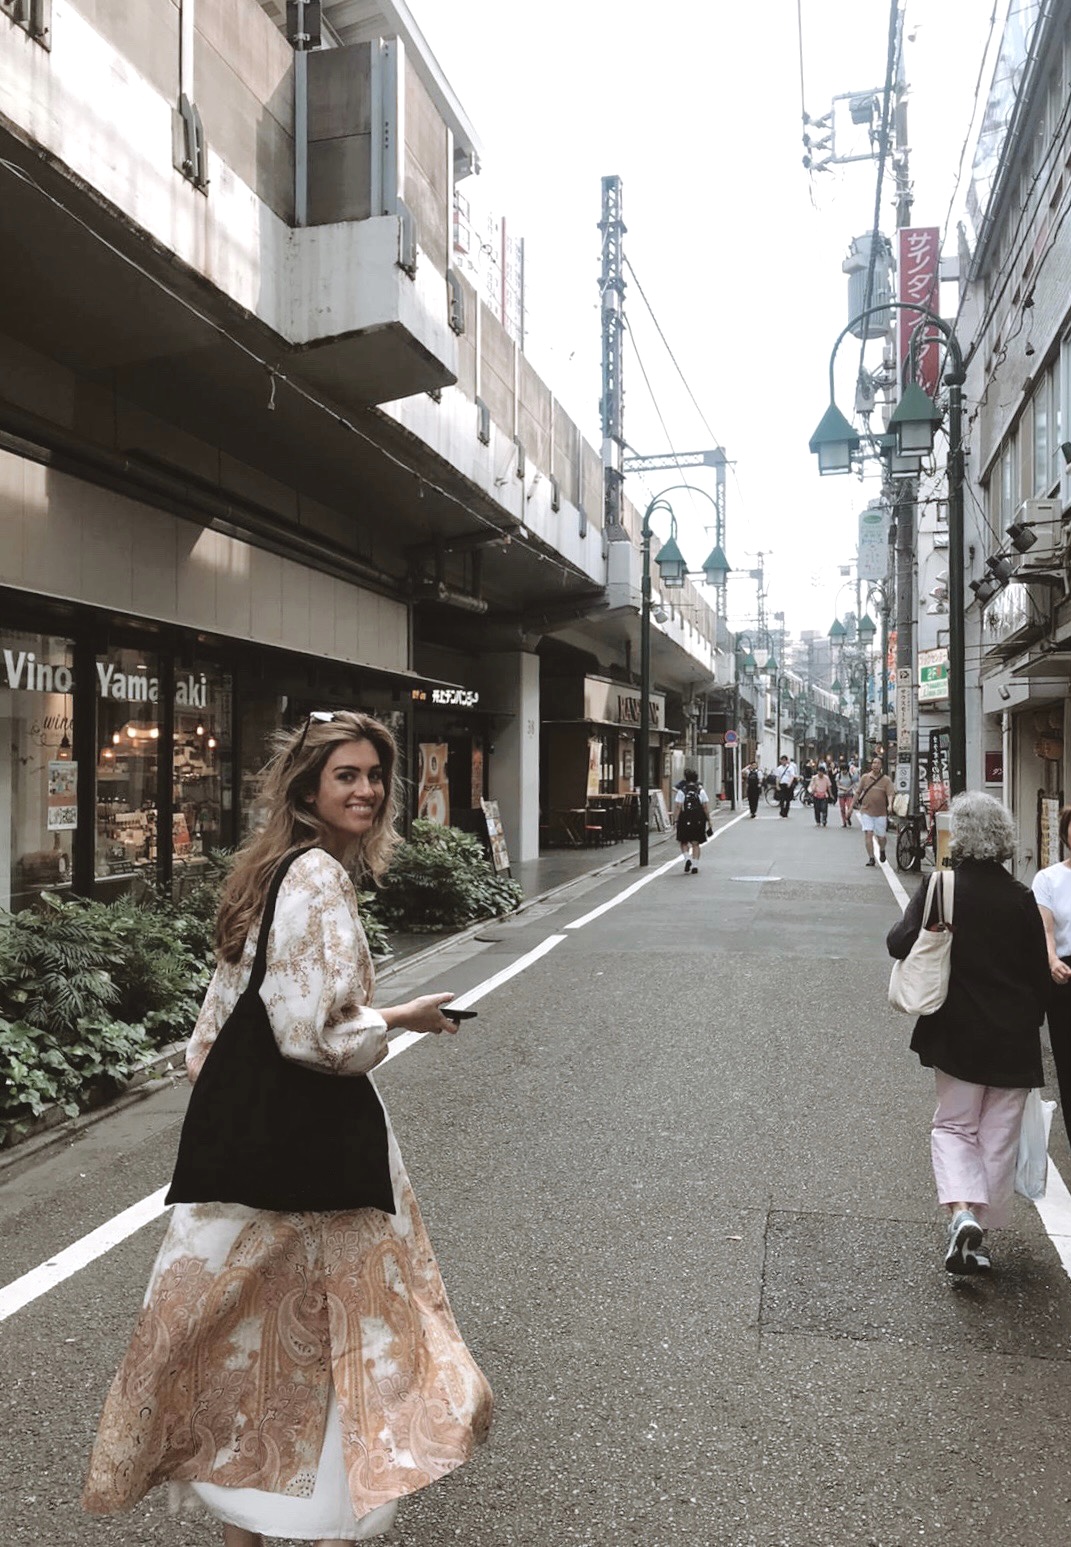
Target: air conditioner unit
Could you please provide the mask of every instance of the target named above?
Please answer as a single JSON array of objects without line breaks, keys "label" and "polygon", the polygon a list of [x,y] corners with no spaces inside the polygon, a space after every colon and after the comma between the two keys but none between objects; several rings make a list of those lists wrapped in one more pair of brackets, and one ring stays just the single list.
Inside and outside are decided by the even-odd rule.
[{"label": "air conditioner unit", "polygon": [[1066,541],[1060,519],[1060,504],[1054,499],[1032,498],[1023,501],[1018,508],[1014,524],[1006,530],[1018,552],[1029,553],[1032,562],[1062,554]]}]

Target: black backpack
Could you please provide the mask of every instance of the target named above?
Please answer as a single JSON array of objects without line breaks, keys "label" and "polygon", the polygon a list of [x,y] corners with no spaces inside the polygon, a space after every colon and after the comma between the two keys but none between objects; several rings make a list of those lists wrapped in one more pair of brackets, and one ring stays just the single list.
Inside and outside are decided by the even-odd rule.
[{"label": "black backpack", "polygon": [[703,810],[698,788],[695,784],[686,786],[683,797],[682,814],[686,821],[690,822],[702,817]]}]

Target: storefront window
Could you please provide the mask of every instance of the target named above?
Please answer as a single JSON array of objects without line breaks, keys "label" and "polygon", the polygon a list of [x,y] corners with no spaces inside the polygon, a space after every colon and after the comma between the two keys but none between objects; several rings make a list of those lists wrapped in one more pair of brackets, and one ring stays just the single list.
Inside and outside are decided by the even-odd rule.
[{"label": "storefront window", "polygon": [[240,790],[240,810],[241,838],[246,838],[256,830],[261,815],[258,805],[259,774],[274,752],[276,734],[291,721],[286,718],[287,698],[278,695],[258,697],[252,687],[247,686],[241,697],[240,745],[241,749]]},{"label": "storefront window", "polygon": [[0,630],[0,907],[14,912],[30,906],[44,890],[64,889],[70,885],[73,835],[78,822],[75,789],[77,770],[71,759],[73,672],[72,644],[65,638]]},{"label": "storefront window", "polygon": [[157,851],[157,776],[160,735],[158,657],[143,651],[116,648],[97,658],[97,783],[95,869],[97,894],[108,897],[130,890],[138,896],[154,884],[156,873]]},{"label": "storefront window", "polygon": [[202,877],[207,855],[225,846],[233,795],[230,739],[232,679],[214,665],[198,663],[192,670],[176,668],[173,749],[173,891],[176,900]]}]

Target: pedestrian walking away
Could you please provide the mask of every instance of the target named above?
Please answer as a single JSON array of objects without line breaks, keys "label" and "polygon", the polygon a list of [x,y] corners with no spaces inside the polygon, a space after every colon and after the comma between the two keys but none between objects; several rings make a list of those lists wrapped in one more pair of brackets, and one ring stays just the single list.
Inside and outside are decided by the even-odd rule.
[{"label": "pedestrian walking away", "polygon": [[777,784],[779,804],[779,815],[784,818],[788,817],[798,776],[798,770],[796,764],[786,755],[781,755],[780,764],[777,774]]},{"label": "pedestrian walking away", "polygon": [[843,827],[850,828],[855,792],[859,782],[858,766],[852,761],[848,764],[841,763],[837,781],[839,806]]},{"label": "pedestrian walking away", "polygon": [[676,814],[676,837],[685,858],[684,874],[698,872],[701,845],[706,841],[709,831],[709,801],[706,791],[698,782],[698,775],[695,770],[685,769],[683,785],[677,787],[674,799]]},{"label": "pedestrian walking away", "polygon": [[823,828],[827,826],[827,821],[829,804],[834,795],[834,786],[824,762],[820,762],[817,770],[810,782],[810,791],[812,798],[816,825]]},{"label": "pedestrian walking away", "polygon": [[[1049,1038],[1056,1070],[1061,1109],[1065,1128],[1071,1137],[1071,859],[1065,859],[1038,872],[1031,883],[1045,929],[1049,975],[1046,998]],[[1058,826],[1061,848],[1067,847],[1071,838],[1071,806],[1065,806],[1060,812]]]},{"label": "pedestrian walking away", "polygon": [[761,793],[762,781],[758,765],[750,764],[746,773],[746,796],[751,819],[756,817]]},{"label": "pedestrian walking away", "polygon": [[372,1007],[374,975],[350,871],[374,883],[385,873],[395,844],[395,745],[388,728],[361,713],[323,711],[283,739],[261,778],[265,823],[240,852],[222,894],[216,927],[217,967],[186,1053],[193,1087],[169,1199],[175,1205],[131,1342],[106,1399],[83,1497],[84,1508],[99,1515],[127,1510],[160,1483],[171,1483],[176,1504],[200,1504],[223,1524],[223,1547],[261,1547],[265,1538],[298,1539],[338,1547],[390,1531],[399,1500],[463,1464],[490,1427],[491,1390],[461,1337],[386,1113],[368,1074],[386,1056],[388,1031],[457,1032],[446,992],[380,1010]]},{"label": "pedestrian walking away", "polygon": [[895,791],[892,782],[884,772],[880,757],[874,757],[868,773],[860,777],[855,793],[854,802],[864,835],[868,866],[875,865],[875,843],[877,847],[877,858],[883,865],[886,861],[886,849],[888,817]]},{"label": "pedestrian walking away", "polygon": [[[1012,1198],[1022,1116],[1028,1090],[1043,1083],[1040,1033],[1049,976],[1044,926],[1031,892],[1003,868],[1015,850],[1012,815],[993,796],[967,791],[952,801],[951,857],[955,875],[950,978],[946,999],[938,1010],[917,1020],[910,1045],[923,1066],[933,1068],[938,1102],[931,1129],[931,1157],[938,1199],[950,1216],[943,1263],[949,1273],[981,1273],[992,1267],[985,1231],[1005,1225]],[[905,959],[922,929],[946,927],[923,917],[928,882],[923,883],[886,939],[890,956]]]}]

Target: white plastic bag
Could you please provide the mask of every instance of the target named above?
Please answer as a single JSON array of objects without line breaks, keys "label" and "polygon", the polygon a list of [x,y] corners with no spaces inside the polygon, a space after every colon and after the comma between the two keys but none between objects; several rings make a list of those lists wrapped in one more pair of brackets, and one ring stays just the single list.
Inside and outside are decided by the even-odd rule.
[{"label": "white plastic bag", "polygon": [[1048,1161],[1047,1146],[1055,1102],[1042,1100],[1038,1088],[1029,1090],[1023,1113],[1015,1178],[1015,1191],[1028,1199],[1035,1200],[1043,1197],[1046,1189]]}]

